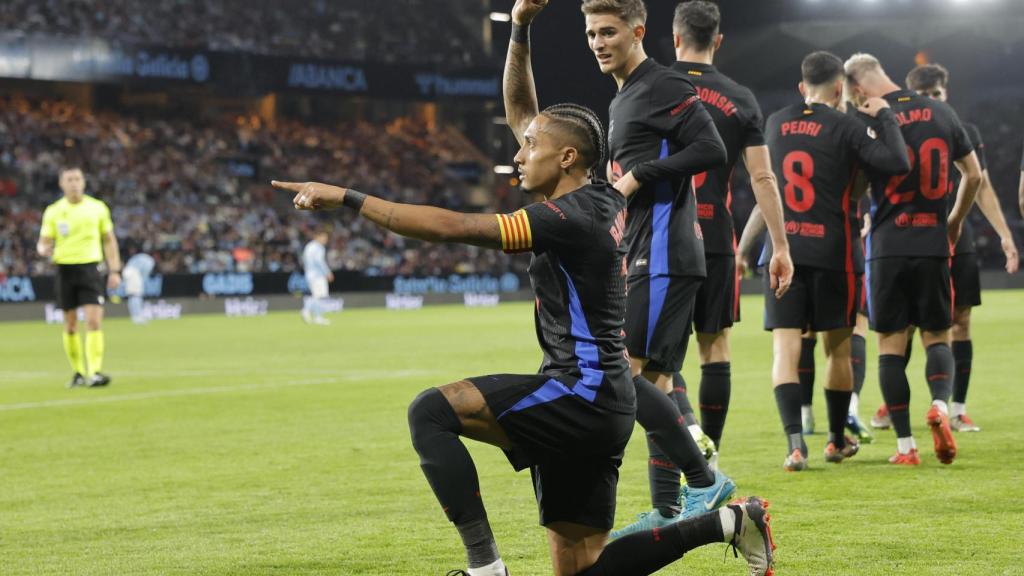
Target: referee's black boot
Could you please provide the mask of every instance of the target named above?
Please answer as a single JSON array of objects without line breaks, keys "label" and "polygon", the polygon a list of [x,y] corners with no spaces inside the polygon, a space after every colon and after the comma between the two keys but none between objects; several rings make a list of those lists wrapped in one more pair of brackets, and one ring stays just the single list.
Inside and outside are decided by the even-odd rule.
[{"label": "referee's black boot", "polygon": [[71,380],[67,385],[68,388],[73,388],[86,386],[87,382],[83,375],[76,372]]},{"label": "referee's black boot", "polygon": [[111,381],[110,377],[100,372],[96,372],[92,377],[88,383],[88,387],[103,387],[109,385]]}]

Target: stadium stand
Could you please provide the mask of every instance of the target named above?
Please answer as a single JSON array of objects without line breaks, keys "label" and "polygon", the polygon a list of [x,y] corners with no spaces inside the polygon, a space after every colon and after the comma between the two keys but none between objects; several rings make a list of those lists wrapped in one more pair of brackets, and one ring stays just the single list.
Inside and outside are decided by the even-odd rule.
[{"label": "stadium stand", "polygon": [[89,180],[89,190],[109,204],[125,254],[143,250],[156,256],[159,272],[290,271],[298,268],[297,256],[313,228],[325,221],[334,223],[328,261],[335,270],[358,270],[370,275],[499,272],[509,270],[513,260],[499,254],[465,247],[424,245],[398,238],[346,213],[327,219],[295,213],[288,201],[266,184],[272,178],[302,179],[316,177],[357,186],[381,197],[460,209],[466,206],[467,184],[444,167],[457,163],[485,166],[488,159],[450,125],[431,130],[422,122],[402,117],[383,124],[353,122],[318,128],[292,120],[281,120],[270,126],[251,116],[211,123],[182,117],[158,119],[83,110],[57,100],[0,99],[0,240],[0,272],[10,275],[44,275],[51,266],[34,254],[42,208],[60,195],[56,187],[57,169],[68,159],[83,166]]},{"label": "stadium stand", "polygon": [[[205,2],[197,0],[105,0],[98,2],[79,0],[8,0],[0,14],[0,31],[26,36],[39,35],[60,38],[96,38],[115,43],[310,57],[344,60],[413,63],[473,64],[483,56],[480,22],[484,16],[480,3],[417,0],[351,1],[340,4],[322,0],[310,2],[289,2],[285,0],[226,0],[219,2]],[[436,34],[443,28],[451,33]]]}]

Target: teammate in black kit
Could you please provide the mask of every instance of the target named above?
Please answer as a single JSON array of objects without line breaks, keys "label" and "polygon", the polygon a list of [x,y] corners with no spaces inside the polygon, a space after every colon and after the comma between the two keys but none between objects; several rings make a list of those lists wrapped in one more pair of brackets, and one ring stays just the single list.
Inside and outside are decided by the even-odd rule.
[{"label": "teammate in black kit", "polygon": [[[653,510],[641,515],[638,521],[612,534],[616,537],[662,525],[720,506],[735,489],[734,483],[719,471],[712,471],[688,430],[677,404],[686,394],[673,392],[673,374],[680,371],[693,318],[695,296],[705,275],[702,235],[696,216],[696,202],[689,183],[692,175],[725,163],[725,148],[691,83],[685,77],[648,58],[642,45],[647,12],[642,0],[584,0],[581,8],[585,16],[588,43],[602,72],[613,76],[619,89],[609,108],[609,176],[617,189],[630,198],[627,220],[628,283],[625,339],[637,388],[637,418],[647,433]],[[681,507],[679,489],[680,468],[687,479]]]},{"label": "teammate in black kit", "polygon": [[[973,227],[969,218],[964,221],[961,236],[955,247],[951,271],[953,286],[954,313],[952,331],[952,350],[955,361],[952,402],[950,406],[950,424],[954,431],[976,432],[981,430],[968,416],[966,410],[966,400],[972,368],[973,354],[973,344],[970,333],[971,308],[981,304],[980,270],[975,248]],[[1019,264],[1019,255],[1011,232],[1004,216],[987,170],[984,144],[977,126],[970,123],[963,123],[977,155],[982,172],[983,181],[976,198],[977,206],[999,236],[1006,259],[1005,269],[1011,274],[1017,271]],[[921,95],[943,102],[947,101],[948,71],[940,65],[928,64],[913,69],[906,77],[907,87]],[[958,189],[960,182],[959,172],[953,172],[952,190]]]},{"label": "teammate in black kit", "polygon": [[[879,333],[879,380],[898,439],[898,452],[889,460],[896,464],[917,465],[920,461],[911,432],[909,413],[910,388],[905,374],[906,330],[911,324],[921,329],[922,342],[927,352],[926,375],[933,402],[927,416],[938,460],[949,465],[957,453],[949,424],[947,403],[951,393],[954,359],[949,344],[953,308],[949,264],[952,246],[959,240],[961,227],[984,177],[968,136],[953,109],[942,103],[899,88],[885,73],[877,59],[867,54],[856,54],[844,64],[851,92],[858,99],[883,96],[893,108],[905,139],[912,166],[909,174],[893,177],[868,169],[872,197],[871,228],[867,241],[867,277],[869,316],[872,329]],[[965,177],[951,210],[945,198],[950,192],[953,162]]]},{"label": "teammate in black kit", "polygon": [[697,292],[694,319],[701,362],[699,402],[703,430],[719,449],[731,395],[730,328],[739,318],[739,277],[736,267],[735,248],[736,240],[731,209],[732,198],[730,180],[736,164],[742,158],[746,166],[757,203],[765,217],[774,250],[769,271],[792,270],[788,241],[785,234],[777,184],[762,131],[763,119],[759,106],[752,92],[721,73],[712,63],[724,37],[720,32],[720,13],[716,4],[703,0],[682,2],[676,7],[673,22],[673,38],[677,60],[671,68],[688,77],[694,85],[727,150],[727,164],[693,177],[693,184],[697,197],[697,215],[703,234],[707,276]]},{"label": "teammate in black kit", "polygon": [[860,111],[878,119],[877,131],[869,130],[863,122],[835,109],[841,101],[844,81],[843,62],[830,52],[813,52],[802,61],[800,90],[805,102],[784,108],[769,117],[765,132],[775,172],[782,176],[785,219],[796,269],[792,286],[782,298],[776,299],[771,288],[766,289],[765,328],[773,332],[774,347],[773,386],[788,444],[785,470],[798,471],[806,467],[807,450],[801,430],[801,398],[798,369],[801,352],[801,333],[807,329],[823,333],[828,369],[825,391],[829,418],[829,436],[824,459],[836,463],[857,453],[858,445],[843,435],[853,387],[850,353],[850,340],[857,312],[863,256],[851,211],[856,208],[856,198],[852,198],[856,173],[861,165],[882,174],[904,174],[911,168],[896,119],[885,99],[867,98]]},{"label": "teammate in black kit", "polygon": [[346,206],[391,231],[421,240],[459,242],[510,252],[534,252],[529,271],[536,298],[535,318],[537,338],[545,357],[538,375],[495,375],[466,379],[421,393],[409,408],[410,432],[424,472],[448,518],[455,523],[468,553],[469,568],[448,573],[475,576],[507,576],[487,520],[474,465],[459,435],[501,447],[516,470],[530,467],[556,576],[621,576],[650,574],[696,547],[714,542],[730,542],[743,553],[754,575],[770,572],[772,560],[770,531],[762,500],[752,498],[657,531],[636,534],[604,547],[614,518],[618,466],[633,427],[636,402],[622,335],[625,306],[625,197],[611,186],[590,177],[604,165],[605,137],[599,118],[587,108],[563,103],[539,112],[530,70],[527,26],[545,2],[518,0],[513,13],[514,26],[505,73],[506,117],[521,147],[515,158],[524,190],[540,200],[509,215],[463,214],[441,209],[388,202],[348,189],[316,183],[273,183],[296,194],[293,201],[298,209],[331,209]]}]

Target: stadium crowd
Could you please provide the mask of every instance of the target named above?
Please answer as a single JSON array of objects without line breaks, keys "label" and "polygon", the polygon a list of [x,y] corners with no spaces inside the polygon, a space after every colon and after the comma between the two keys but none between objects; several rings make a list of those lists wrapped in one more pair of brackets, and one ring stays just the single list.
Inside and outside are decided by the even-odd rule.
[{"label": "stadium crowd", "polygon": [[[473,26],[472,12],[483,18],[479,2],[476,7],[459,4],[456,11],[446,2],[430,2],[426,0],[350,1],[342,5],[324,0],[293,2],[281,0],[225,0],[218,2],[190,0],[5,0],[0,16],[0,31],[23,36],[40,35],[61,38],[97,38],[120,43],[171,47],[365,61],[370,60],[407,63],[442,63],[446,65],[469,65],[482,55],[479,25]],[[460,26],[458,33],[437,34],[436,30],[447,29]]]},{"label": "stadium crowd", "polygon": [[318,226],[333,228],[327,259],[335,270],[357,270],[369,274],[433,274],[507,270],[513,262],[502,255],[467,247],[425,245],[385,233],[372,224],[343,213],[331,218],[295,213],[288,201],[265,183],[272,178],[302,179],[315,176],[355,183],[369,193],[391,199],[464,209],[469,185],[442,167],[454,163],[485,163],[487,159],[454,128],[428,129],[424,123],[401,117],[381,126],[362,121],[318,128],[292,120],[281,120],[270,126],[255,118],[238,118],[218,123],[185,118],[153,119],[103,112],[93,113],[62,102],[6,98],[0,103],[0,273],[37,275],[50,273],[50,264],[34,254],[42,208],[58,197],[57,170],[70,159],[84,168],[89,192],[109,203],[123,252],[128,256],[141,250],[156,256],[158,272],[285,271],[297,270],[299,252]]}]

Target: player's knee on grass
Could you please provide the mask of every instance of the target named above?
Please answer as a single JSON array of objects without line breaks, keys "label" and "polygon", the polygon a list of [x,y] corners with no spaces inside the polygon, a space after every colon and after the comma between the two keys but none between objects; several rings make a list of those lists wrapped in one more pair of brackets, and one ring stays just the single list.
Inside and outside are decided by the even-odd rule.
[{"label": "player's knee on grass", "polygon": [[555,522],[546,526],[549,546],[554,571],[556,575],[572,576],[577,574],[596,563],[607,541],[609,531],[596,528],[568,522]]}]

